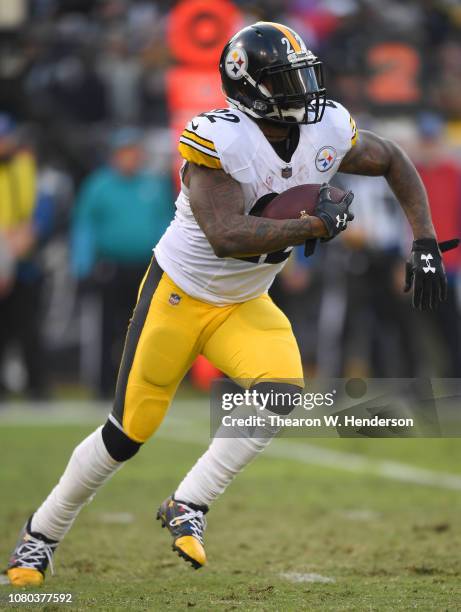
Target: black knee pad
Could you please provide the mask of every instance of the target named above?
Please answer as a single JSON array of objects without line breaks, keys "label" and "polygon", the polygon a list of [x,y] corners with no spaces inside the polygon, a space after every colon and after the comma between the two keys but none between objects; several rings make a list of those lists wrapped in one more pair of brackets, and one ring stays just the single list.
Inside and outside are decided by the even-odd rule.
[{"label": "black knee pad", "polygon": [[143,444],[132,440],[109,420],[108,419],[102,429],[102,438],[108,452],[115,461],[122,462],[128,460],[136,454],[142,445]]},{"label": "black knee pad", "polygon": [[[255,390],[259,393],[272,394],[268,397],[272,398],[265,407],[272,412],[279,415],[289,415],[295,408],[291,399],[292,394],[298,394],[302,392],[302,388],[296,385],[285,383],[260,382],[250,388],[251,390]],[[283,397],[279,395],[283,393]]]}]

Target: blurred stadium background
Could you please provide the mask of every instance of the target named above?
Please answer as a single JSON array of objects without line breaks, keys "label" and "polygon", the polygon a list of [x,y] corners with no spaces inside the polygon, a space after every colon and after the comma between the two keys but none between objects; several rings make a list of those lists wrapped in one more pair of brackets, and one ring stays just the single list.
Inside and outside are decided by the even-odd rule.
[{"label": "blurred stadium background", "polygon": [[[346,105],[362,128],[371,128],[400,142],[418,165],[429,192],[433,214],[441,240],[460,233],[461,198],[461,5],[455,0],[395,1],[355,0],[175,1],[131,0],[1,0],[0,7],[0,376],[2,395],[38,398],[83,395],[110,398],[128,319],[138,283],[154,245],[173,215],[179,157],[176,151],[177,134],[191,115],[223,104],[216,65],[223,42],[240,26],[261,19],[282,21],[294,27],[326,64],[328,93]],[[394,199],[382,180],[340,176],[355,193],[356,220],[346,235],[305,261],[299,252],[271,292],[292,321],[300,344],[307,373],[326,376],[457,376],[461,369],[459,322],[459,253],[453,252],[445,258],[450,278],[450,302],[437,313],[412,313],[402,290],[403,261],[411,238]],[[192,383],[205,388],[214,372],[201,362],[193,370]],[[371,210],[381,218],[378,233],[369,221]]]},{"label": "blurred stadium background", "polygon": [[[153,247],[173,215],[179,158],[175,150],[178,132],[193,114],[223,105],[216,66],[220,50],[227,38],[242,25],[261,19],[284,22],[296,29],[326,64],[328,95],[344,103],[361,126],[396,139],[414,159],[427,186],[440,240],[459,235],[461,206],[461,6],[458,0],[251,0],[0,0],[0,459],[0,555],[5,561],[20,526],[57,479],[73,445],[105,418],[136,289]],[[166,534],[152,528],[152,510],[171,490],[206,445],[209,427],[206,391],[215,371],[199,361],[182,387],[171,414],[157,436],[86,509],[58,553],[58,577],[49,588],[77,593],[76,609],[216,609],[319,610],[458,609],[461,596],[459,581],[461,458],[458,440],[276,440],[270,451],[243,474],[213,510],[208,537],[211,567],[198,576],[169,556]],[[412,240],[398,206],[383,180],[339,176],[355,193],[355,220],[342,241],[337,239],[307,260],[298,252],[271,291],[291,320],[301,347],[306,373],[311,376],[458,377],[460,372],[460,254],[454,251],[446,257],[450,286],[449,302],[437,313],[413,312],[403,290],[403,263]],[[369,220],[371,210],[380,217],[379,232]],[[148,539],[150,552],[140,554],[140,543]]]}]

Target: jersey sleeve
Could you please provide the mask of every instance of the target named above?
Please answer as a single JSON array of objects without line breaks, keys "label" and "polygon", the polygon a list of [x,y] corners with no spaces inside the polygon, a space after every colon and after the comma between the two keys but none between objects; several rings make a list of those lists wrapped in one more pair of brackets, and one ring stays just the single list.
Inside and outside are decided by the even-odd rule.
[{"label": "jersey sleeve", "polygon": [[218,109],[194,117],[187,125],[180,136],[178,149],[181,156],[187,161],[206,167],[223,170],[239,182],[249,182],[252,177],[252,163],[255,153],[254,146],[250,146],[243,127],[241,115],[232,109]]},{"label": "jersey sleeve", "polygon": [[181,134],[179,140],[178,150],[181,156],[187,161],[203,166],[216,169],[222,169],[221,157],[215,142],[216,137],[208,127],[202,117],[194,117],[187,125]]}]

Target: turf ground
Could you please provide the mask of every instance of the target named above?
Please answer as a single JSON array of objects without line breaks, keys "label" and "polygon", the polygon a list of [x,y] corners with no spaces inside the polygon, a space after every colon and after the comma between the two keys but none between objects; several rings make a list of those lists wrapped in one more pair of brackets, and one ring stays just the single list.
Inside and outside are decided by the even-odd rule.
[{"label": "turf ground", "polygon": [[[41,592],[72,593],[74,604],[64,606],[69,610],[187,610],[354,610],[461,610],[460,562],[461,558],[461,447],[458,439],[432,440],[278,440],[242,474],[210,511],[206,537],[209,566],[196,572],[171,552],[169,535],[153,519],[157,505],[169,494],[207,444],[208,427],[206,402],[178,402],[157,436],[130,462],[126,465],[83,512],[56,554],[56,576],[49,577]],[[72,448],[104,417],[95,407],[58,405],[52,410],[5,408],[0,411],[0,555],[5,563],[24,519],[33,511],[59,476]],[[0,610],[12,609],[4,601],[11,588],[0,584]],[[58,610],[64,607],[47,603],[43,610]]]}]

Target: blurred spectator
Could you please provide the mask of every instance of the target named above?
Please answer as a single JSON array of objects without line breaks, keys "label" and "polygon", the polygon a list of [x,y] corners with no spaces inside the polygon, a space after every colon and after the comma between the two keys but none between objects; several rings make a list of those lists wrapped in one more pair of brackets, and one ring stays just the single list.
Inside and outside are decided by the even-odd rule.
[{"label": "blurred spectator", "polygon": [[102,355],[99,385],[99,393],[104,397],[112,396],[124,338],[129,318],[135,303],[139,284],[150,260],[153,248],[173,217],[173,201],[170,180],[163,176],[149,174],[143,171],[145,157],[139,130],[132,128],[122,128],[115,132],[112,139],[112,150],[109,164],[88,177],[81,188],[73,222],[72,267],[76,276],[97,291],[102,301]]},{"label": "blurred spectator", "polygon": [[59,37],[54,33],[51,45],[47,39],[41,41],[34,50],[35,55],[29,67],[25,82],[25,89],[26,95],[30,96],[30,114],[38,119],[94,122],[103,120],[107,116],[106,101],[106,96],[103,83],[95,68],[92,47],[78,43],[72,39],[67,40],[62,32]]},{"label": "blurred spectator", "polygon": [[[439,240],[445,240],[461,235],[461,165],[446,148],[444,138],[444,121],[437,115],[430,113],[422,113],[419,122],[419,140],[417,152],[417,166],[428,193],[434,223]],[[461,324],[459,306],[456,299],[456,283],[459,279],[461,256],[459,248],[445,254],[444,259],[448,281],[448,299],[433,316],[445,349],[444,377],[457,377],[461,371]]]},{"label": "blurred spectator", "polygon": [[42,272],[37,256],[38,248],[42,240],[50,234],[53,218],[53,202],[48,196],[37,194],[35,162],[31,152],[19,147],[14,120],[8,115],[0,113],[0,248],[2,264],[0,274],[0,363],[12,341],[16,342],[21,349],[27,372],[27,393],[36,398],[43,397],[46,391],[46,383],[40,333],[40,296],[42,284]]},{"label": "blurred spectator", "polygon": [[459,31],[455,40],[448,40],[441,45],[437,56],[436,77],[433,81],[429,81],[433,104],[448,118],[452,120],[457,120],[461,119],[461,102],[459,93],[461,80],[461,49],[460,36]]},{"label": "blurred spectator", "polygon": [[111,33],[108,39],[107,50],[100,63],[99,70],[105,85],[108,95],[110,118],[118,124],[139,122],[141,98],[140,93],[142,68],[135,55],[129,52],[127,42],[122,32]]},{"label": "blurred spectator", "polygon": [[[353,205],[355,217],[354,223],[342,239],[347,250],[342,258],[345,277],[344,298],[344,326],[338,339],[337,351],[343,346],[343,367],[345,375],[384,377],[412,377],[418,374],[418,348],[415,344],[411,311],[407,297],[403,295],[403,253],[407,244],[409,230],[401,210],[384,179],[375,177],[341,176],[339,182],[344,181],[341,186],[352,190],[355,195]],[[331,332],[331,324],[326,324],[321,338],[326,338]],[[328,302],[324,299],[320,308],[328,310]],[[335,360],[333,354],[326,362]]]}]

